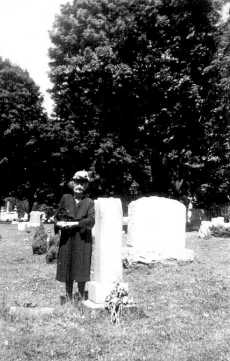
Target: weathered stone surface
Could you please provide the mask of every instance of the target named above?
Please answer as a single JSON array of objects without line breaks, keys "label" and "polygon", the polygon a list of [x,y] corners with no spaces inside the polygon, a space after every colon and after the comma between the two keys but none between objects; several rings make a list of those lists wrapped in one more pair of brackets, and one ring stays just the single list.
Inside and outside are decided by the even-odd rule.
[{"label": "weathered stone surface", "polygon": [[137,260],[142,261],[145,263],[150,263],[151,261],[172,258],[185,260],[193,257],[192,251],[185,249],[186,208],[183,204],[176,200],[164,198],[164,197],[151,196],[149,197],[144,197],[130,203],[128,210],[128,237],[130,248],[130,257],[133,261]]}]

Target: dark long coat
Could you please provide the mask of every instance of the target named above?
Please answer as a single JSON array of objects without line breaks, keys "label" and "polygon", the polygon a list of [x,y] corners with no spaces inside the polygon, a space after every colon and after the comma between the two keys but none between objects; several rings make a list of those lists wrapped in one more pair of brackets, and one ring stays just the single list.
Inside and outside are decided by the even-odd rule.
[{"label": "dark long coat", "polygon": [[[94,224],[95,220],[94,204],[93,200],[87,197],[84,198],[77,204],[74,198],[71,194],[65,194],[61,199],[58,209],[55,216],[55,221],[78,221],[79,225],[71,229],[61,230],[61,234],[57,262],[57,268],[56,279],[61,282],[67,282],[71,281],[84,282],[89,281],[90,277],[90,271],[92,247],[92,239],[91,230]],[[55,226],[55,232],[59,229]]]}]

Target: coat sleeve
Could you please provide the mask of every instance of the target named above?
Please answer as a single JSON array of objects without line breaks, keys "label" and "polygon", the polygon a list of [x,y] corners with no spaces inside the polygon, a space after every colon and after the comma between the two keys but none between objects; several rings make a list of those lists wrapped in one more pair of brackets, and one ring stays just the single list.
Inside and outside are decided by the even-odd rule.
[{"label": "coat sleeve", "polygon": [[54,216],[54,233],[56,234],[58,233],[60,229],[57,225],[57,222],[60,221],[65,220],[64,218],[65,210],[66,206],[65,195],[63,195],[59,203],[58,208],[55,213]]},{"label": "coat sleeve", "polygon": [[79,223],[78,227],[79,227],[81,232],[87,230],[85,229],[91,230],[95,223],[95,211],[94,202],[95,201],[91,200],[90,201],[87,212],[86,216],[80,220],[79,219]]}]

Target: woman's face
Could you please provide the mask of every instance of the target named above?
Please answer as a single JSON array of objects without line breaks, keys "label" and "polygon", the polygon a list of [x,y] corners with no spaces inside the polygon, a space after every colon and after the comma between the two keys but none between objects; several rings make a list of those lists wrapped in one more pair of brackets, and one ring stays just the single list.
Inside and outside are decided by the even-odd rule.
[{"label": "woman's face", "polygon": [[73,190],[75,195],[78,196],[82,196],[85,192],[88,186],[88,182],[84,180],[78,179],[76,180],[74,180],[73,185]]}]

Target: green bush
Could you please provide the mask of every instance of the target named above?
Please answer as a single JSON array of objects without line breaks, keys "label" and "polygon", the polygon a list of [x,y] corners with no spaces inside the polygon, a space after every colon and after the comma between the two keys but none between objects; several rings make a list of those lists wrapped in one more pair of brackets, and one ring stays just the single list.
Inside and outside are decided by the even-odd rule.
[{"label": "green bush", "polygon": [[33,254],[39,254],[37,255],[45,254],[47,251],[47,238],[48,236],[46,232],[43,224],[41,224],[36,230],[32,240],[32,246]]}]

